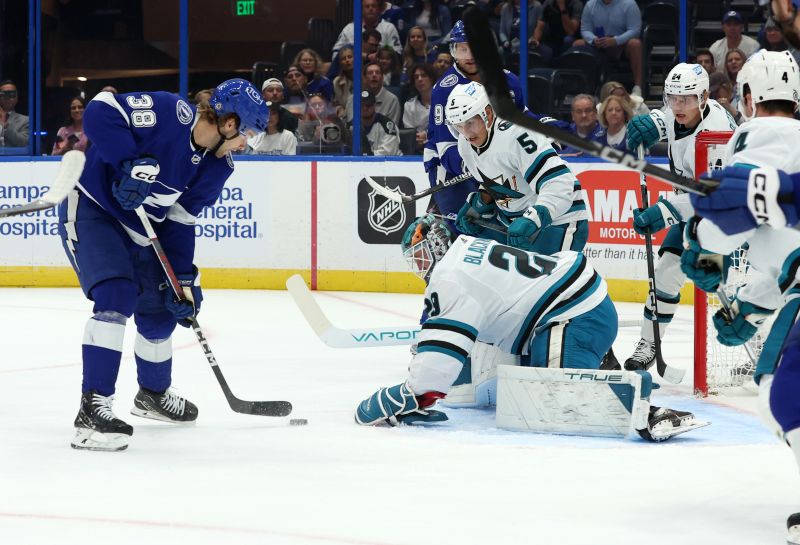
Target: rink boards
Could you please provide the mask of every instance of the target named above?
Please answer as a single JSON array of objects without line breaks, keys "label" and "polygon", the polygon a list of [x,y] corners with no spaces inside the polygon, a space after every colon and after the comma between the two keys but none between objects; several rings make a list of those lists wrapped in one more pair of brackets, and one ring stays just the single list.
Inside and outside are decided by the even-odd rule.
[{"label": "rink boards", "polygon": [[[314,287],[327,290],[422,292],[423,284],[409,273],[397,246],[407,225],[428,206],[428,198],[400,206],[373,192],[364,179],[366,175],[408,194],[428,188],[428,179],[418,158],[367,158],[323,157],[259,158],[237,157],[235,171],[216,204],[205,209],[196,227],[198,265],[202,268],[206,287],[283,289],[287,277],[300,272]],[[595,267],[608,280],[613,299],[620,301],[642,301],[646,295],[644,241],[631,228],[632,211],[639,205],[639,174],[604,162],[583,159],[568,162],[582,184],[591,217],[589,243],[585,251]],[[76,282],[59,242],[55,209],[0,221],[0,286],[66,286]],[[59,165],[55,159],[6,158],[0,161],[0,209],[33,200],[47,188]],[[670,186],[650,180],[651,202]],[[690,290],[684,289],[683,302],[691,302]]]}]

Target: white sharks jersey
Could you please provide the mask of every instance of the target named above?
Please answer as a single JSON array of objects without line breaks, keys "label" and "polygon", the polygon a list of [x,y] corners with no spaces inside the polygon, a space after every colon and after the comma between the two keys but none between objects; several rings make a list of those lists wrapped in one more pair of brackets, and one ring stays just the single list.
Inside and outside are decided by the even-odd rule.
[{"label": "white sharks jersey", "polygon": [[495,191],[507,195],[507,199],[496,200],[500,220],[511,220],[524,214],[530,206],[539,205],[546,207],[550,213],[554,226],[589,218],[578,180],[552,146],[549,138],[498,118],[493,124],[486,145],[476,149],[461,135],[458,140],[458,150],[467,168],[474,178],[485,187],[491,184]]},{"label": "white sharks jersey", "polygon": [[[702,120],[691,133],[681,133],[677,131],[678,125],[671,109],[655,110],[655,116],[660,115],[664,122],[659,128],[662,140],[666,139],[669,147],[669,153],[670,167],[672,171],[682,176],[693,179],[695,178],[695,140],[698,133],[704,131],[734,131],[737,127],[736,123],[729,113],[715,100],[709,99],[703,113]],[[685,221],[695,213],[690,202],[688,194],[681,192],[666,197],[677,209]]]},{"label": "white sharks jersey", "polygon": [[566,321],[590,311],[607,297],[607,285],[581,253],[566,251],[547,256],[503,245],[494,241],[461,235],[454,243],[432,272],[425,294],[425,303],[429,318],[423,325],[418,338],[417,352],[410,365],[409,385],[418,395],[430,391],[446,392],[456,379],[476,340],[494,345],[505,352],[513,354],[527,354],[532,333],[549,324]]},{"label": "white sharks jersey", "polygon": [[[758,275],[739,291],[740,298],[765,308],[777,308],[781,297],[800,292],[796,286],[800,267],[800,232],[793,229],[774,229],[766,225],[749,231],[730,236],[726,235],[708,220],[703,220],[698,227],[698,240],[704,249],[726,254],[748,242],[748,261],[752,267],[764,275],[766,279]],[[734,133],[726,148],[727,165],[740,165],[770,166],[791,173],[800,172],[800,121],[790,118],[772,116],[755,118],[740,126]]]}]

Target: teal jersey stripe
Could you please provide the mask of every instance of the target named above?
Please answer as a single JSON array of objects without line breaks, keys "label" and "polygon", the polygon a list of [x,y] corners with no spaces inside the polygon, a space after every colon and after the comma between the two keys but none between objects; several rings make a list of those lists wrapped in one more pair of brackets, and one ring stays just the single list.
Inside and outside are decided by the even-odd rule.
[{"label": "teal jersey stripe", "polygon": [[556,311],[548,313],[540,319],[539,324],[545,324],[555,316],[560,315],[567,311],[576,305],[582,302],[597,291],[602,281],[601,277],[598,275],[594,282],[592,283],[591,287],[587,289],[585,293],[568,304],[560,308]]},{"label": "teal jersey stripe", "polygon": [[548,181],[557,177],[561,176],[565,174],[570,174],[569,168],[565,165],[563,165],[550,170],[546,173],[537,181],[536,185],[536,189],[537,193],[539,193],[543,185]]},{"label": "teal jersey stripe", "polygon": [[472,326],[466,323],[454,320],[449,319],[435,318],[430,318],[424,323],[429,324],[440,324],[450,326],[464,330],[476,337],[478,334],[478,330]]},{"label": "teal jersey stripe", "polygon": [[460,362],[460,363],[465,364],[468,358],[461,355],[456,352],[439,346],[431,345],[427,345],[423,346],[418,346],[418,353],[431,352],[440,353],[453,358]]},{"label": "teal jersey stripe", "polygon": [[536,158],[531,166],[526,170],[525,177],[526,181],[530,184],[531,180],[535,177],[538,172],[543,165],[549,158],[558,156],[554,150],[548,150],[540,155]]},{"label": "teal jersey stripe", "polygon": [[784,292],[790,288],[795,282],[795,278],[798,268],[800,265],[800,248],[795,250],[787,257],[782,266],[782,272],[778,279],[779,286],[782,292]]}]

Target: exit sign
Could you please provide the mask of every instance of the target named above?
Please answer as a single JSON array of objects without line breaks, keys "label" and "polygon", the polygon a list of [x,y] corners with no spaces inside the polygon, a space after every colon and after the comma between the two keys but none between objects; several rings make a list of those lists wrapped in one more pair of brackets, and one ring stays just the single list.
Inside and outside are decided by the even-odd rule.
[{"label": "exit sign", "polygon": [[235,14],[238,16],[249,16],[254,15],[255,0],[235,0]]}]

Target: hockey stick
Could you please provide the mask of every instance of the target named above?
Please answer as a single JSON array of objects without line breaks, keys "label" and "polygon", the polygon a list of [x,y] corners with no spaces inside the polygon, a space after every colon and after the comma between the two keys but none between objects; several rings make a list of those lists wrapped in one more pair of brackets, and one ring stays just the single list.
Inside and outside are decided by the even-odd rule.
[{"label": "hockey stick", "polygon": [[[648,296],[651,302],[655,357],[658,374],[673,384],[677,384],[681,382],[685,374],[685,370],[671,367],[664,362],[661,346],[660,330],[654,267],[654,257],[652,240],[652,236],[650,232],[645,232],[646,257],[649,287],[649,291]],[[645,174],[642,172],[640,179],[640,184],[642,203],[642,207],[645,208],[649,205],[649,197]],[[644,158],[644,148],[640,145],[637,151],[640,158]]]},{"label": "hockey stick", "polygon": [[[219,367],[215,357],[196,317],[190,317],[189,321],[193,330],[232,410],[239,413],[266,416],[288,416],[292,410],[292,404],[287,401],[247,401],[237,398],[232,392],[226,380]],[[186,300],[186,296],[162,247],[148,217],[141,205],[135,210],[143,226],[160,263],[167,277],[169,283],[176,296],[181,301]]]},{"label": "hockey stick", "polygon": [[306,283],[300,275],[294,275],[286,281],[287,289],[306,320],[320,339],[328,346],[334,348],[351,348],[392,346],[413,344],[420,331],[420,325],[358,329],[341,329],[332,324],[314,298]]},{"label": "hockey stick", "polygon": [[405,203],[412,202],[467,180],[475,178],[469,173],[464,173],[453,178],[438,183],[434,186],[420,192],[410,195],[405,195],[398,191],[390,189],[378,183],[370,176],[366,176],[365,179],[372,188],[381,195],[390,200],[397,202],[401,202]]},{"label": "hockey stick", "polygon": [[590,155],[605,159],[658,178],[685,191],[702,195],[708,194],[719,183],[710,180],[703,183],[684,177],[650,164],[644,159],[602,144],[584,139],[548,124],[543,123],[519,111],[511,97],[504,73],[502,61],[496,49],[487,18],[477,8],[465,10],[463,16],[468,42],[480,72],[482,82],[485,87],[494,111],[498,117],[546,136],[562,144],[576,148]]},{"label": "hockey stick", "polygon": [[85,162],[85,156],[82,151],[72,150],[63,155],[58,172],[49,190],[38,199],[27,204],[16,206],[0,211],[0,218],[10,217],[50,208],[59,204],[76,185],[82,173]]}]

